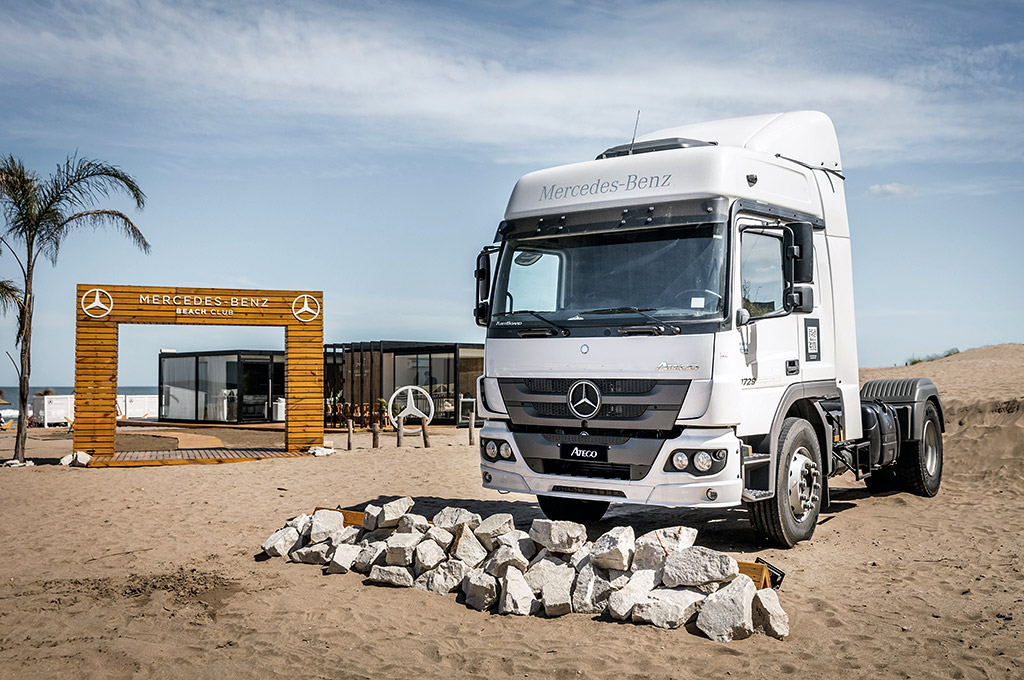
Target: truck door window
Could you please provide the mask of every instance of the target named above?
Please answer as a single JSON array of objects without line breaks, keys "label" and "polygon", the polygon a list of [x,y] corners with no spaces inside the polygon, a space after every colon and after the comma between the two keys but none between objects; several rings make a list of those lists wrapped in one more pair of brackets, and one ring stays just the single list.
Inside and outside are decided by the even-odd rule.
[{"label": "truck door window", "polygon": [[499,303],[499,309],[508,312],[523,310],[544,311],[553,311],[557,309],[557,297],[559,288],[560,258],[554,253],[537,250],[520,250],[513,256],[509,271],[506,298],[503,306]]},{"label": "truck door window", "polygon": [[741,291],[743,308],[747,310],[752,318],[774,314],[783,311],[784,276],[783,269],[783,242],[781,236],[756,231],[746,230],[741,234]]}]

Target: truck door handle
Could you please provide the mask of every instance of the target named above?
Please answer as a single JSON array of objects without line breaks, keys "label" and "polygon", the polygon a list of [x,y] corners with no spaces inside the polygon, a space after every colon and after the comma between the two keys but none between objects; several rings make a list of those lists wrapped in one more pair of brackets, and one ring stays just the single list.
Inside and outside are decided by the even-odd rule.
[{"label": "truck door handle", "polygon": [[799,360],[797,359],[786,360],[786,375],[795,375],[799,373]]}]

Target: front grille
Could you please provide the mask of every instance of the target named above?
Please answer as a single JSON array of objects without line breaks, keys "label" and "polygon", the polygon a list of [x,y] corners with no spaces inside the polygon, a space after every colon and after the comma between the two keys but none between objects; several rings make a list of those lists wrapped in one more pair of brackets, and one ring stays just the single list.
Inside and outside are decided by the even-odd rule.
[{"label": "front grille", "polygon": [[542,460],[544,474],[560,475],[606,479],[629,480],[631,465],[606,463],[585,462],[551,459]]},{"label": "front grille", "polygon": [[585,444],[616,446],[622,445],[628,442],[630,438],[604,435],[592,435],[588,436],[575,434],[565,434],[543,433],[544,440],[554,443]]},{"label": "front grille", "polygon": [[626,494],[620,490],[601,489],[582,487],[556,485],[552,487],[551,491],[556,492],[575,493],[579,494],[596,495],[625,498]]},{"label": "front grille", "polygon": [[[647,379],[594,379],[593,381],[603,394],[645,394],[653,390],[658,381]],[[560,378],[526,378],[524,381],[526,389],[530,392],[538,394],[565,394],[577,380]]]},{"label": "front grille", "polygon": [[[637,419],[647,411],[647,405],[641,404],[603,404],[593,419]],[[577,418],[570,411],[567,404],[560,402],[534,402],[531,407],[540,415],[546,417],[569,418]]]}]

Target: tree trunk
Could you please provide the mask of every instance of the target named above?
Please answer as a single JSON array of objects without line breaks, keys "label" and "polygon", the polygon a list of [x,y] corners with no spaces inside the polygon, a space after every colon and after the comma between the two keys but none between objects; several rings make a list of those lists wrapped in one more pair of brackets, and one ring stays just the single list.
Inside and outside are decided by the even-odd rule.
[{"label": "tree trunk", "polygon": [[31,345],[32,310],[34,303],[32,292],[32,268],[30,264],[25,277],[24,303],[20,311],[21,334],[19,339],[21,352],[20,357],[19,392],[19,413],[15,444],[15,458],[20,462],[25,462],[26,452],[28,417],[28,407],[30,395],[29,383],[31,367],[30,359]]}]

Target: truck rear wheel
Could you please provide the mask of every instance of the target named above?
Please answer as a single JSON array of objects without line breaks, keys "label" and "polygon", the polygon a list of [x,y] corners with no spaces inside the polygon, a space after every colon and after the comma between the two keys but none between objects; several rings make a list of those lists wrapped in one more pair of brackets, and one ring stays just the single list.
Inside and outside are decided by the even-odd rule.
[{"label": "truck rear wheel", "polygon": [[798,418],[787,418],[783,424],[778,443],[778,461],[776,477],[775,494],[774,498],[747,504],[754,530],[763,541],[782,547],[791,547],[800,541],[809,539],[813,534],[821,505],[821,473],[822,467],[820,447],[815,431],[808,421]]},{"label": "truck rear wheel", "polygon": [[585,524],[598,521],[603,517],[609,506],[609,502],[574,499],[540,495],[537,498],[541,509],[547,518],[553,520],[564,520],[573,521]]},{"label": "truck rear wheel", "polygon": [[906,451],[901,451],[896,462],[895,469],[897,478],[904,489],[921,496],[932,497],[937,494],[940,486],[943,461],[941,427],[938,413],[933,403],[929,401],[925,408],[925,420],[921,440],[914,442],[908,442]]}]

